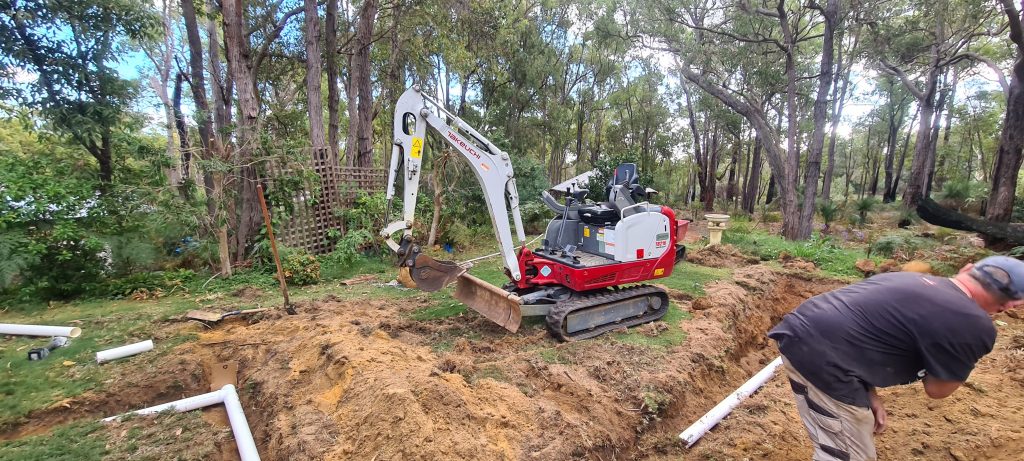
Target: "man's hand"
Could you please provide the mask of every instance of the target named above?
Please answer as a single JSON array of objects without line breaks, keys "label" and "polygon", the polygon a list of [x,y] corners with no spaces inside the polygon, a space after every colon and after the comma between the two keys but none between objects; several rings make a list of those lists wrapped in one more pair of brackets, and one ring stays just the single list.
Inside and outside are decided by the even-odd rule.
[{"label": "man's hand", "polygon": [[879,434],[883,432],[887,423],[887,414],[881,399],[877,394],[875,388],[871,388],[869,391],[870,408],[874,416],[874,433]]}]

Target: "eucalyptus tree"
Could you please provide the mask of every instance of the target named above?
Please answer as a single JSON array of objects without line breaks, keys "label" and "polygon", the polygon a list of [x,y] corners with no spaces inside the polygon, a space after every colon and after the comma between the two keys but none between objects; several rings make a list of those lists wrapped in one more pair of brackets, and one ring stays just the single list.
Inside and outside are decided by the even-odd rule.
[{"label": "eucalyptus tree", "polygon": [[[201,146],[199,157],[207,162],[204,173],[204,186],[206,190],[207,226],[211,234],[217,234],[220,268],[222,276],[230,276],[232,272],[226,218],[222,211],[224,199],[224,172],[211,166],[215,162],[226,162],[227,152],[221,138],[214,133],[214,113],[210,109],[204,70],[205,65],[196,9],[194,0],[179,0],[189,48],[190,83]],[[215,80],[220,77],[211,74],[211,79]],[[180,96],[180,92],[176,91],[175,95]],[[184,129],[181,136],[184,140]]]},{"label": "eucalyptus tree", "polygon": [[885,100],[882,117],[886,124],[886,144],[884,165],[883,202],[888,203],[894,201],[898,184],[897,180],[904,166],[903,157],[896,164],[896,156],[903,127],[907,121],[910,104],[911,96],[901,83],[891,77],[882,75],[879,79],[875,89]]},{"label": "eucalyptus tree", "polygon": [[1012,0],[999,0],[1006,18],[1009,38],[1014,57],[1008,84],[1002,73],[996,73],[1000,76],[1006,98],[1006,112],[1003,123],[995,165],[992,185],[985,216],[988,220],[1006,222],[1011,218],[1016,190],[1018,176],[1021,166],[1024,148],[1024,28],[1022,28],[1022,16],[1024,12],[1017,10]]},{"label": "eucalyptus tree", "polygon": [[930,172],[935,152],[935,119],[939,103],[944,101],[940,80],[947,68],[971,57],[968,53],[971,46],[993,33],[997,12],[979,2],[954,2],[943,0],[937,2],[912,0],[895,8],[879,8],[874,11],[877,16],[866,19],[871,27],[872,42],[878,53],[877,68],[897,78],[915,98],[920,111],[914,154],[909,178],[902,202],[905,208],[913,209],[924,196],[930,180]]},{"label": "eucalyptus tree", "polygon": [[[839,18],[838,3],[802,5],[784,1],[723,4],[710,0],[691,2],[657,1],[625,14],[626,18],[641,21],[652,32],[636,35],[641,39],[649,39],[648,45],[675,54],[679,60],[678,69],[682,76],[747,119],[761,140],[769,165],[777,181],[783,218],[783,235],[791,240],[805,238],[810,235],[825,125],[829,117],[828,94],[832,81],[832,45]],[[777,116],[786,120],[785,149],[780,144],[782,133],[773,126],[771,117],[764,109],[764,99],[753,93],[744,93],[729,76],[735,62],[724,62],[718,58],[720,50],[736,47],[746,56],[764,56],[762,71],[785,77],[781,85],[762,87],[761,94],[782,94],[784,107]],[[813,77],[817,82],[815,117],[805,178],[803,208],[798,201],[798,176],[800,165],[799,113],[803,67],[812,62],[824,62]],[[817,45],[828,34],[828,56],[823,56]]]},{"label": "eucalyptus tree", "polygon": [[357,14],[351,44],[351,55],[349,60],[347,85],[349,125],[346,144],[346,158],[348,166],[373,167],[373,152],[372,148],[373,134],[374,102],[372,85],[371,48],[374,42],[374,31],[381,2],[377,0],[363,0]]}]

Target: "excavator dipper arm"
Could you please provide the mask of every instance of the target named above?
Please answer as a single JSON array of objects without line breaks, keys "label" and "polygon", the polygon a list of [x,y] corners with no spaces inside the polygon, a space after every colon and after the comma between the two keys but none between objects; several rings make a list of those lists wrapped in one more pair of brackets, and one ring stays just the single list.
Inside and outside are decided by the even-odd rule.
[{"label": "excavator dipper arm", "polygon": [[[451,262],[436,261],[420,252],[412,237],[426,131],[431,128],[467,161],[483,191],[505,266],[511,278],[516,282],[522,279],[509,220],[510,213],[520,247],[526,243],[519,206],[519,198],[510,156],[458,117],[446,110],[442,104],[423,94],[417,85],[403,93],[396,104],[393,130],[394,134],[386,196],[389,210],[395,194],[395,184],[399,176],[404,180],[402,218],[387,225],[381,233],[387,243],[399,256],[399,265],[409,271],[409,276],[414,286],[429,291],[437,290],[459,278],[461,284],[470,283],[481,285],[480,280],[462,276],[465,269]],[[478,287],[479,289],[459,289],[456,293],[473,293],[473,298],[459,300],[514,332],[519,323],[518,297],[513,294],[504,295],[499,287]],[[393,240],[392,235],[400,231],[403,235],[398,243]],[[490,306],[498,299],[505,305],[499,309]]]}]

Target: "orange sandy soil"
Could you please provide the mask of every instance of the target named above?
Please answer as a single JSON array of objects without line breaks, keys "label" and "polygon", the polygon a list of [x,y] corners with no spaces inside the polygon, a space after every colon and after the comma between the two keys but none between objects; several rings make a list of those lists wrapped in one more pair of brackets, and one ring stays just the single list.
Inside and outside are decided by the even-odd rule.
[{"label": "orange sandy soil", "polygon": [[[608,336],[576,343],[556,344],[540,323],[528,323],[516,334],[509,334],[474,313],[436,321],[412,321],[409,314],[430,304],[428,298],[342,300],[331,297],[299,306],[299,315],[272,314],[222,322],[211,329],[195,323],[168,323],[167,328],[197,331],[200,338],[96,391],[32,415],[30,422],[3,435],[5,439],[46,432],[56,424],[117,413],[208,391],[208,369],[217,362],[238,361],[240,395],[261,454],[265,460],[679,460],[776,460],[809,459],[810,450],[784,378],[779,374],[690,450],[683,447],[676,435],[778,354],[764,334],[780,317],[811,295],[842,286],[842,282],[742,261],[731,279],[706,286],[707,295],[696,300],[676,291],[671,298],[693,317],[679,322],[688,337],[681,345],[665,349],[627,344]],[[892,426],[877,439],[881,460],[1017,460],[1024,451],[1024,321],[1002,314],[996,350],[981,362],[965,387],[944,401],[927,400],[918,385],[883,390]],[[208,410],[202,419],[219,435],[226,428],[222,410]],[[234,459],[229,436],[208,459]],[[638,328],[646,335],[662,335],[665,325],[655,323]],[[111,426],[115,439],[125,429]],[[176,457],[170,446],[166,460]]]}]

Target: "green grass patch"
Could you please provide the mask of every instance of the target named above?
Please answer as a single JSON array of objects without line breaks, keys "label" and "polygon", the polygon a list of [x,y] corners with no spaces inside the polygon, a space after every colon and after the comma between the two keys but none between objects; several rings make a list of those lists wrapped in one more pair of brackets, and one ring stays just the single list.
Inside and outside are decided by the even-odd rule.
[{"label": "green grass patch", "polygon": [[467,313],[467,308],[462,304],[455,301],[451,302],[447,302],[441,305],[436,305],[415,311],[410,316],[413,320],[422,321],[428,321],[441,319],[458,316]]},{"label": "green grass patch", "polygon": [[[144,354],[101,367],[95,363],[95,352],[150,338],[160,327],[158,320],[196,308],[195,302],[189,297],[174,296],[163,299],[146,301],[111,300],[95,300],[66,304],[58,304],[33,312],[8,312],[0,315],[0,323],[80,326],[82,335],[70,340],[69,346],[54,350],[45,359],[38,361],[27,361],[28,349],[46,346],[51,338],[41,337],[15,336],[0,339],[0,427],[16,424],[33,410],[45,408],[64,399],[76,396],[100,386],[120,368],[119,364],[139,360],[150,360],[184,342],[194,340],[196,335],[184,334],[157,341],[155,354]],[[65,361],[74,363],[66,366]]]},{"label": "green grass patch", "polygon": [[379,257],[364,257],[357,259],[348,265],[333,264],[328,261],[321,263],[321,277],[322,281],[343,280],[362,274],[384,274],[395,270],[393,260]]},{"label": "green grass patch", "polygon": [[681,262],[675,267],[671,276],[654,281],[667,287],[687,293],[695,297],[704,296],[704,286],[709,283],[718,280],[726,279],[730,277],[732,272],[730,269],[708,267],[687,262]]},{"label": "green grass patch", "polygon": [[56,429],[51,433],[19,439],[12,441],[0,442],[0,461],[74,461],[97,460],[102,459],[107,453],[106,447],[107,438],[102,429],[102,424],[98,422],[74,423]]},{"label": "green grass patch", "polygon": [[495,366],[484,366],[475,371],[469,378],[468,382],[475,383],[480,380],[485,379],[491,379],[503,382],[509,382],[507,375],[502,370]]},{"label": "green grass patch", "polygon": [[571,364],[575,362],[571,359],[574,357],[577,346],[578,343],[569,343],[558,346],[542,348],[536,351],[539,357],[545,362],[549,364]]},{"label": "green grass patch", "polygon": [[839,277],[860,277],[860,272],[856,269],[855,264],[858,260],[867,258],[867,254],[860,248],[850,248],[841,245],[831,237],[816,234],[810,239],[802,241],[789,241],[780,236],[767,234],[760,231],[751,230],[745,233],[737,232],[733,229],[723,233],[723,243],[727,243],[735,246],[745,253],[751,254],[764,261],[772,261],[777,260],[780,254],[785,252],[793,256],[811,261],[825,273]]},{"label": "green grass patch", "polygon": [[692,318],[691,314],[679,308],[675,303],[671,303],[668,311],[661,320],[667,324],[668,329],[653,337],[637,332],[636,327],[624,333],[613,334],[612,339],[621,343],[654,348],[667,348],[679,345],[685,341],[687,336],[685,331],[679,325],[681,322]]}]

